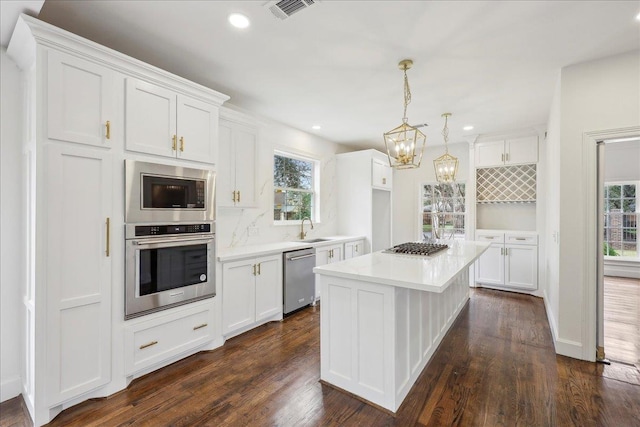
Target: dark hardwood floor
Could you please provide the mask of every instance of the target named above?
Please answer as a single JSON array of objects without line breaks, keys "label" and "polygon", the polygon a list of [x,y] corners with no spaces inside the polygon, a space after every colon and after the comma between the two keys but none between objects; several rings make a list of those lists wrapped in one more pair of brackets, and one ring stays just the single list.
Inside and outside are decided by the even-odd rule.
[{"label": "dark hardwood floor", "polygon": [[[61,413],[50,425],[55,426],[327,426],[499,426],[639,426],[640,416],[640,376],[637,370],[621,365],[609,366],[579,361],[555,355],[542,300],[529,296],[484,289],[472,290],[472,297],[395,417],[331,388],[319,383],[319,308],[305,309],[279,323],[270,323],[230,340],[221,348],[195,355],[134,381],[127,389],[108,398],[84,402]],[[29,425],[20,397],[0,405],[2,426]]]}]

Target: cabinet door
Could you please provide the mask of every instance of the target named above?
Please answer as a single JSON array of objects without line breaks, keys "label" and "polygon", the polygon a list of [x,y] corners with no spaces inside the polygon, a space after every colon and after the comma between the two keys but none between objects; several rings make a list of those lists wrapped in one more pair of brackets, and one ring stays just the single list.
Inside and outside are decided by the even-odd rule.
[{"label": "cabinet door", "polygon": [[342,255],[343,249],[342,245],[334,245],[329,247],[329,263],[332,263],[337,262],[343,260],[343,256]]},{"label": "cabinet door", "polygon": [[538,143],[537,136],[528,136],[528,137],[509,139],[505,142],[505,163],[510,165],[517,164],[526,164],[537,163],[538,159]]},{"label": "cabinet door", "polygon": [[217,170],[216,189],[216,203],[220,206],[226,206],[224,207],[234,206],[235,176],[235,153],[233,141],[233,124],[225,120],[220,120],[218,130],[218,152],[219,158]]},{"label": "cabinet door", "polygon": [[[116,73],[108,69],[87,61],[55,51],[48,51],[47,97],[47,110],[48,138],[98,146],[110,146],[114,126],[118,126],[116,114],[114,81]],[[107,132],[107,121],[109,121],[110,133]]]},{"label": "cabinet door", "polygon": [[354,256],[358,256],[363,255],[365,254],[364,249],[364,243],[366,243],[362,240],[361,240],[354,242]]},{"label": "cabinet door", "polygon": [[344,260],[352,258],[356,256],[356,242],[348,242],[344,244]]},{"label": "cabinet door", "polygon": [[498,141],[484,142],[476,144],[475,149],[475,166],[479,167],[500,166],[504,164],[504,140]]},{"label": "cabinet door", "polygon": [[241,328],[254,322],[255,316],[255,275],[253,274],[254,260],[244,260],[240,261],[223,263],[223,301],[222,305],[223,309],[223,335]]},{"label": "cabinet door", "polygon": [[179,94],[177,98],[178,144],[178,157],[184,159],[210,163],[216,163],[217,142],[218,107]]},{"label": "cabinet door", "polygon": [[[330,246],[320,247],[316,248],[316,266],[320,266],[324,265],[329,264],[331,260],[329,256],[330,252]],[[317,282],[317,276],[316,274],[315,297],[317,301],[320,297],[320,287]]]},{"label": "cabinet door", "polygon": [[480,258],[476,261],[476,281],[481,283],[503,285],[504,283],[504,249],[503,245],[491,245]]},{"label": "cabinet door", "polygon": [[258,274],[256,277],[255,291],[256,309],[256,322],[278,314],[282,314],[283,308],[283,300],[282,291],[283,287],[282,278],[282,255],[274,255],[267,257],[263,257],[256,260]]},{"label": "cabinet door", "polygon": [[46,347],[48,363],[48,404],[53,405],[77,396],[109,382],[111,375],[111,255],[107,250],[109,242],[107,218],[113,218],[112,205],[112,161],[110,152],[94,148],[50,144],[45,148],[47,177],[45,185],[46,212],[38,215],[44,215],[44,261],[42,267],[46,273],[40,280],[46,281],[41,288],[47,291],[47,338]]},{"label": "cabinet door", "polygon": [[392,189],[391,174],[391,169],[389,165],[384,163],[377,160],[372,160],[372,186],[376,188],[385,189]]},{"label": "cabinet door", "polygon": [[242,207],[257,207],[256,180],[258,175],[257,170],[258,166],[257,155],[257,129],[241,125],[237,125],[234,129],[235,167],[235,190],[238,191],[235,206]]},{"label": "cabinet door", "polygon": [[126,89],[125,114],[126,118],[125,131],[125,145],[127,150],[170,157],[176,157],[176,150],[178,146],[176,128],[176,94],[164,88],[132,78],[126,78]]},{"label": "cabinet door", "polygon": [[519,245],[506,245],[506,272],[505,283],[507,286],[524,289],[537,289],[537,246]]}]

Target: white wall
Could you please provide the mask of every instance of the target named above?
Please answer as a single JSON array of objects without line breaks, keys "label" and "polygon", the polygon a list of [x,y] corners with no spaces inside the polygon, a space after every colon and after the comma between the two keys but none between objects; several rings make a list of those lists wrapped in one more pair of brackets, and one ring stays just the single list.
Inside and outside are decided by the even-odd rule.
[{"label": "white wall", "polygon": [[640,139],[634,141],[630,141],[611,143],[605,145],[605,182],[626,181],[640,181]]},{"label": "white wall", "polygon": [[1,251],[0,262],[0,402],[16,396],[21,393],[21,382],[20,378],[22,353],[21,348],[21,304],[23,278],[21,263],[24,239],[21,233],[22,219],[19,214],[22,201],[20,195],[22,189],[20,164],[22,164],[21,146],[21,124],[22,102],[21,79],[18,68],[6,54],[6,49],[2,48],[0,55],[0,91],[1,95],[0,122],[0,246]]},{"label": "white wall", "polygon": [[[553,187],[555,181],[559,183],[558,210],[550,206],[548,218],[548,229],[559,231],[559,249],[557,253],[549,249],[546,261],[552,271],[558,269],[558,283],[550,280],[547,306],[552,318],[557,319],[556,349],[558,353],[573,357],[594,360],[595,349],[587,348],[586,344],[591,340],[590,331],[595,331],[595,313],[585,313],[585,306],[595,288],[595,283],[586,283],[586,277],[592,266],[585,261],[585,249],[588,239],[587,212],[587,192],[595,183],[585,182],[586,171],[589,166],[582,163],[586,151],[594,148],[582,146],[585,132],[625,128],[640,125],[640,52],[634,51],[628,53],[562,68],[559,92],[554,100],[560,106],[552,111],[549,128],[553,134],[549,142],[549,177],[556,176],[558,180],[549,179],[549,188]],[[548,247],[553,248],[553,234],[546,233]],[[554,165],[553,152],[559,153],[559,162]],[[558,295],[557,306],[552,295],[555,291]]]},{"label": "white wall", "polygon": [[[404,170],[393,170],[393,201],[392,224],[393,245],[418,239],[420,231],[419,225],[421,209],[420,205],[421,184],[429,182],[436,182],[433,161],[445,153],[444,145],[426,147],[424,153],[420,168]],[[458,171],[456,181],[468,183],[469,159],[469,143],[457,143],[449,145],[449,153],[459,159]],[[471,221],[470,215],[467,215],[467,221]]]},{"label": "white wall", "polygon": [[[216,234],[219,248],[224,248],[294,240],[299,239],[300,225],[274,225],[273,214],[273,156],[276,149],[295,153],[320,160],[320,221],[315,221],[313,230],[305,228],[308,233],[306,238],[335,235],[337,228],[337,212],[335,154],[346,151],[345,147],[327,141],[316,136],[284,125],[277,122],[259,118],[260,128],[258,151],[258,171],[257,176],[259,208],[219,208],[216,220]],[[256,227],[257,234],[249,236],[248,227]],[[227,165],[219,165],[223,168]]]}]

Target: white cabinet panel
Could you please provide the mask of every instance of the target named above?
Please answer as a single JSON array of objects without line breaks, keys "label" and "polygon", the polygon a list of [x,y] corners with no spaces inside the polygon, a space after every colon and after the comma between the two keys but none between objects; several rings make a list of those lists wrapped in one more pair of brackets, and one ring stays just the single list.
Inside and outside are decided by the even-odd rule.
[{"label": "white cabinet panel", "polygon": [[107,254],[107,234],[106,219],[112,217],[112,162],[110,153],[104,150],[59,144],[50,144],[46,148],[47,180],[46,184],[47,204],[46,229],[47,313],[48,324],[49,396],[51,404],[59,403],[105,384],[111,379],[111,259]]},{"label": "white cabinet panel", "polygon": [[219,126],[219,151],[220,159],[217,202],[220,206],[234,207],[255,207],[257,203],[257,154],[258,132],[257,128],[222,119]]},{"label": "white cabinet panel", "polygon": [[176,94],[168,89],[139,80],[127,77],[126,84],[126,123],[125,127],[126,139],[126,149],[139,152],[164,156],[175,157],[177,145],[176,120]]},{"label": "white cabinet panel", "polygon": [[[316,267],[340,261],[344,258],[342,254],[343,249],[342,245],[338,244],[336,245],[331,245],[316,247]],[[317,301],[320,297],[320,289],[316,279],[315,292],[315,298]]]},{"label": "white cabinet panel", "polygon": [[283,303],[282,290],[283,286],[282,279],[282,255],[275,255],[268,257],[263,257],[258,259],[256,280],[255,285],[255,298],[256,308],[255,313],[256,321],[262,320],[282,312],[283,308]]},{"label": "white cabinet panel", "polygon": [[210,163],[216,163],[216,147],[218,116],[218,108],[214,106],[182,95],[178,95],[177,111],[178,123],[178,157],[184,159]]},{"label": "white cabinet panel", "polygon": [[506,265],[505,284],[512,287],[527,289],[537,289],[537,247],[529,245],[505,245],[506,255]]},{"label": "white cabinet panel", "polygon": [[[82,59],[55,51],[48,51],[47,90],[48,138],[98,146],[110,146],[114,126],[121,126],[116,115],[114,79],[116,78],[116,73],[108,69]],[[109,132],[107,132],[107,122],[109,122]]]},{"label": "white cabinet panel", "polygon": [[501,165],[504,163],[504,140],[478,143],[475,145],[475,167],[483,167]]},{"label": "white cabinet panel", "polygon": [[537,136],[529,136],[520,138],[508,139],[505,142],[505,154],[506,152],[505,164],[511,165],[520,164],[526,164],[537,163],[538,159],[538,151]]},{"label": "white cabinet panel", "polygon": [[372,159],[372,187],[382,189],[386,189],[391,190],[392,186],[392,172],[391,168],[388,164],[376,159]]},{"label": "white cabinet panel", "polygon": [[126,149],[144,153],[209,163],[216,163],[218,129],[218,107],[174,92],[163,87],[132,78],[126,78]]},{"label": "white cabinet panel", "polygon": [[504,284],[504,259],[503,252],[504,250],[502,245],[491,245],[478,260],[476,264],[476,280],[483,283],[496,284]]},{"label": "white cabinet panel", "polygon": [[237,331],[261,324],[270,319],[281,318],[283,310],[282,289],[282,254],[274,255],[223,263],[223,334],[227,336]]},{"label": "white cabinet panel", "polygon": [[344,259],[347,259],[362,255],[364,254],[364,240],[357,240],[359,241],[346,242],[344,246]]}]

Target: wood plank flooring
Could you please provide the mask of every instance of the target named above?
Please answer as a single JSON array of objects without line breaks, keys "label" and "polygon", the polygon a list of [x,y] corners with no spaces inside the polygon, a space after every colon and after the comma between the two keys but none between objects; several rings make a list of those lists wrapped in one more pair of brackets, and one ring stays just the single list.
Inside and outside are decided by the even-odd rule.
[{"label": "wood plank flooring", "polygon": [[604,338],[605,356],[611,360],[631,364],[640,365],[640,279],[604,276]]},{"label": "wood plank flooring", "polygon": [[[84,402],[61,413],[50,426],[395,426],[637,426],[640,414],[640,384],[640,374],[624,365],[609,367],[555,355],[542,300],[534,297],[485,289],[472,290],[471,299],[442,343],[395,417],[331,388],[319,384],[319,307],[308,308],[280,322],[268,324],[230,340],[221,348],[195,355],[134,381],[127,389],[108,398]],[[28,426],[20,397],[0,405],[0,426]]]}]

